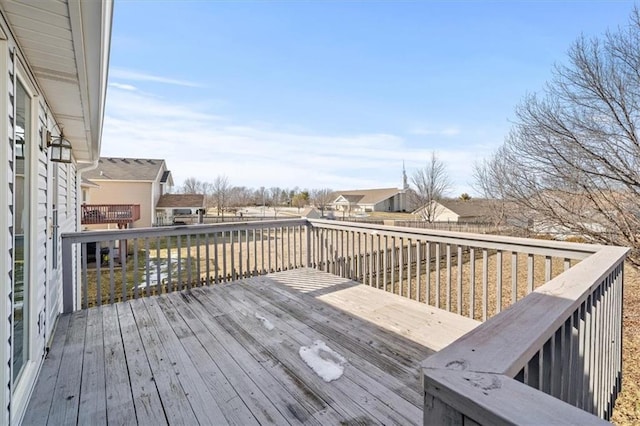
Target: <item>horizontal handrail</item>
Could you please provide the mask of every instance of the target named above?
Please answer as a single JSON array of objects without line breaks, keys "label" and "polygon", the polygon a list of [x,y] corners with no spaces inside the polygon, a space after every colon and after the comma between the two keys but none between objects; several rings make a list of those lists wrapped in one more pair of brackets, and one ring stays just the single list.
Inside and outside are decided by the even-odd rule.
[{"label": "horizontal handrail", "polygon": [[595,245],[515,237],[508,237],[496,235],[467,233],[451,231],[446,231],[417,228],[404,228],[386,225],[373,225],[358,223],[351,223],[347,224],[330,220],[316,219],[307,219],[312,224],[326,229],[347,230],[371,234],[376,231],[385,235],[399,237],[407,237],[414,235],[427,238],[431,241],[449,244],[464,245],[497,250],[512,251],[542,255],[550,255],[579,260],[585,258],[599,250],[602,246]]},{"label": "horizontal handrail", "polygon": [[[446,404],[446,409],[477,422],[489,421],[494,425],[500,419],[522,419],[523,405],[508,403],[494,404],[489,412],[470,401],[477,390],[467,382],[476,375],[498,375],[500,379],[478,379],[490,388],[509,386],[509,381],[522,382],[567,403],[565,408],[543,413],[528,421],[544,423],[547,418],[556,423],[600,424],[600,420],[595,417],[585,423],[584,415],[570,404],[605,419],[609,419],[620,385],[621,364],[622,280],[623,263],[630,249],[617,247],[601,247],[596,253],[550,281],[502,313],[493,317],[422,363],[425,387],[432,397]],[[523,404],[545,407],[546,396],[541,392],[529,394]],[[437,412],[432,420],[437,421]]]}]

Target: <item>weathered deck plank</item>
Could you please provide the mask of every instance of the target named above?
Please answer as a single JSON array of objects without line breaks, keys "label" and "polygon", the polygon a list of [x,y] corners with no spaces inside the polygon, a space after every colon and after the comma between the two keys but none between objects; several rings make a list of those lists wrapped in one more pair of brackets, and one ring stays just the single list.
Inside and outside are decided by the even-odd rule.
[{"label": "weathered deck plank", "polygon": [[132,402],[128,394],[126,399],[127,411],[135,406],[135,417],[140,424],[161,425],[166,423],[163,407],[158,392],[153,374],[150,368],[142,341],[129,303],[117,304],[117,317],[119,321],[128,371],[128,377],[131,389],[130,394]]},{"label": "weathered deck plank", "polygon": [[38,391],[36,391],[30,401],[22,424],[28,425],[47,424],[49,413],[62,359],[69,323],[71,316],[70,314],[60,315],[56,326],[55,335],[38,380]]},{"label": "weathered deck plank", "polygon": [[[363,411],[362,415],[347,419],[347,423],[357,420],[375,419],[383,424],[417,424],[421,417],[421,411],[418,407],[422,397],[418,391],[413,393],[415,405],[389,391],[384,379],[392,376],[380,371],[375,380],[370,376],[373,369],[378,370],[373,364],[364,361],[355,353],[346,348],[341,338],[335,336],[331,340],[301,323],[296,327],[289,326],[293,318],[283,311],[266,313],[262,310],[255,312],[255,306],[246,296],[245,286],[228,286],[214,294],[223,302],[239,308],[233,315],[244,330],[250,334],[288,369],[307,383],[316,384],[318,394],[326,393],[328,397],[346,406],[345,400],[358,408],[349,408],[346,412],[355,414],[358,409]],[[333,349],[349,360],[342,379],[327,384],[317,377],[301,359],[298,353],[301,346],[311,346],[315,340],[324,340]],[[275,326],[271,331],[265,329],[255,316],[255,313],[265,317]],[[393,384],[402,386],[401,382]],[[246,317],[241,314],[244,310]]]},{"label": "weathered deck plank", "polygon": [[[419,369],[420,362],[432,353],[429,337],[440,321],[449,339],[465,331],[461,328],[422,304],[409,302],[408,308],[394,300],[386,300],[383,292],[322,272],[302,269],[247,279],[242,281],[124,302],[61,317],[52,348],[34,392],[24,424],[238,424],[416,424],[421,422],[422,398]],[[309,368],[299,356],[300,347],[312,344],[316,340],[322,340],[348,360],[342,378],[327,383]],[[266,317],[276,328],[268,330],[255,315]],[[436,346],[443,342],[435,335]]]},{"label": "weathered deck plank", "polygon": [[53,393],[53,397],[48,419],[48,424],[69,424],[75,422],[77,417],[80,397],[81,377],[82,369],[77,366],[82,365],[84,358],[84,349],[85,333],[87,321],[87,311],[77,311],[72,314],[69,325],[69,330],[67,336],[58,377],[55,388]]},{"label": "weathered deck plank", "polygon": [[80,401],[78,423],[82,424],[103,425],[107,425],[107,411],[105,389],[105,374],[103,328],[103,317],[100,307],[99,309],[89,310],[86,329],[84,362],[82,370],[80,397]]}]

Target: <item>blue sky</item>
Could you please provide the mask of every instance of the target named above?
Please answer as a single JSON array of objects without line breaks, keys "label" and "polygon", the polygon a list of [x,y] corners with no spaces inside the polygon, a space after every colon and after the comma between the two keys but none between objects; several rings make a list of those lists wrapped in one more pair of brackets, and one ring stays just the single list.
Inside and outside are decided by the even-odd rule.
[{"label": "blue sky", "polygon": [[474,162],[487,156],[501,144],[510,127],[514,108],[525,94],[539,91],[551,77],[553,64],[565,62],[567,49],[579,35],[594,36],[627,24],[633,1],[302,1],[138,1],[116,0],[112,39],[109,83],[102,149],[102,156],[165,158],[178,186],[189,176],[211,182],[219,175],[226,175],[233,186],[352,189],[401,186],[403,160],[408,175],[425,166],[432,150],[443,160],[453,183],[450,196],[473,192],[471,172]]}]

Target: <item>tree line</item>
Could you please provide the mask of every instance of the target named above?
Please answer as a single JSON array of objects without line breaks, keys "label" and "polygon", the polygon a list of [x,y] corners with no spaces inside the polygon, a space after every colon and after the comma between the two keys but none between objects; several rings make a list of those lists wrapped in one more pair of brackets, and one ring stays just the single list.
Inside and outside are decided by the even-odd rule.
[{"label": "tree line", "polygon": [[218,175],[213,182],[202,181],[193,177],[187,178],[178,190],[179,193],[190,194],[203,194],[205,198],[205,207],[210,208],[215,208],[219,215],[224,215],[224,211],[249,206],[262,206],[272,208],[277,215],[278,209],[284,207],[297,207],[298,211],[308,205],[312,205],[323,211],[334,201],[334,191],[329,188],[311,189],[295,187],[291,188],[271,187],[250,188],[243,186],[235,186],[230,183],[228,177],[224,175]]}]

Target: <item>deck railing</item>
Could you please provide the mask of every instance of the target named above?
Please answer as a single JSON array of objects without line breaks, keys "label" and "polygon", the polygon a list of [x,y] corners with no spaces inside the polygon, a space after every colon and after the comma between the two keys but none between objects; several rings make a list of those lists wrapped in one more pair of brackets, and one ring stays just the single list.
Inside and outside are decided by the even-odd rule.
[{"label": "deck railing", "polygon": [[122,225],[132,223],[140,219],[140,204],[83,204],[81,207],[81,222],[83,225],[102,224],[120,224]]},{"label": "deck railing", "polygon": [[71,234],[63,235],[63,267],[66,310],[229,281],[255,275],[301,267],[312,267],[484,322],[479,327],[424,362],[425,424],[440,424],[452,419],[453,423],[566,422],[598,420],[585,410],[607,420],[620,387],[621,355],[621,311],[623,264],[627,249],[590,245],[321,220],[292,219],[275,221],[185,226]]}]

